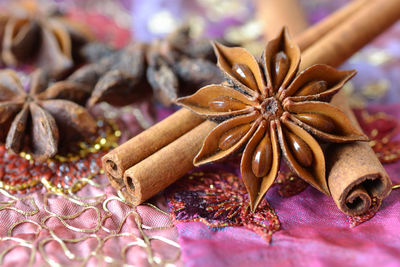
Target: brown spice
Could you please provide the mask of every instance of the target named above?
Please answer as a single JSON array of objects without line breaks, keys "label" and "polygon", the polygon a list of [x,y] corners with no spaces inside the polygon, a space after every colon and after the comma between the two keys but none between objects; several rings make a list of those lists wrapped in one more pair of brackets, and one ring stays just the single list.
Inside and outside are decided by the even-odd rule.
[{"label": "brown spice", "polygon": [[120,189],[123,185],[123,176],[126,170],[138,163],[191,130],[197,126],[203,121],[200,117],[185,109],[181,109],[154,126],[131,139],[113,150],[102,158],[103,167],[112,185],[116,188]]},{"label": "brown spice", "polygon": [[[340,210],[350,215],[360,215],[376,207],[372,200],[377,199],[379,204],[391,191],[391,181],[383,167],[368,144],[356,142],[356,143],[331,146],[327,151],[328,165],[327,179],[332,197]],[[341,64],[358,50],[398,20],[400,16],[400,2],[396,0],[370,1],[358,12],[336,27],[325,36],[306,50],[300,68],[304,68],[317,62],[337,66]],[[342,95],[336,95],[332,103],[341,108],[356,123],[354,115],[350,109],[346,100]],[[336,57],[331,55],[341,55]]]},{"label": "brown spice", "polygon": [[[370,210],[373,206],[373,199],[377,199],[380,206],[381,201],[390,194],[392,184],[390,178],[368,143],[360,142],[355,142],[351,144],[340,145],[338,144],[329,146],[326,150],[328,160],[327,169],[328,167],[327,178],[332,197],[339,209],[345,213],[353,216],[363,214]],[[343,110],[349,117],[357,127],[361,130],[354,115],[349,106],[345,96],[342,94],[338,94],[332,99],[332,103]]]},{"label": "brown spice", "polygon": [[215,43],[215,48],[218,59],[218,65],[227,77],[229,85],[211,85],[203,88],[193,95],[178,99],[178,103],[202,116],[222,122],[207,135],[200,151],[194,159],[194,164],[199,165],[222,159],[245,146],[241,162],[241,171],[243,180],[249,193],[252,209],[254,210],[274,181],[278,173],[281,151],[291,169],[300,177],[324,193],[329,194],[325,176],[325,160],[321,147],[313,137],[328,142],[345,142],[367,140],[366,136],[356,129],[343,112],[327,103],[333,95],[337,93],[346,81],[355,75],[355,71],[338,71],[326,65],[313,65],[295,77],[300,61],[300,50],[291,40],[286,30],[283,30],[278,37],[268,43],[260,63],[248,52],[241,48],[229,48]]},{"label": "brown spice", "polygon": [[[193,166],[193,160],[192,155],[196,153],[200,148],[203,140],[198,137],[199,133],[207,134],[215,127],[215,123],[210,121],[205,121],[172,142],[151,155],[147,158],[134,165],[124,172],[124,183],[129,194],[131,200],[134,205],[138,205],[156,194],[167,187],[188,172]],[[151,178],[149,178],[149,170],[151,170]],[[154,164],[158,165],[154,169]],[[169,169],[171,171],[164,171]]]},{"label": "brown spice", "polygon": [[[97,61],[78,70],[70,76],[69,80],[84,83],[95,89],[88,103],[92,106],[103,101],[113,105],[124,105],[139,101],[153,93],[154,97],[164,105],[171,105],[179,95],[191,93],[208,83],[222,81],[222,77],[214,63],[214,58],[211,44],[206,39],[194,39],[190,37],[189,28],[183,27],[172,33],[164,39],[157,40],[149,44],[134,43],[129,45],[121,51],[114,51],[99,44],[89,44],[84,48],[83,52],[89,60],[93,58]],[[100,61],[97,59],[104,55]]]},{"label": "brown spice", "polygon": [[[154,153],[158,155],[159,162],[153,162],[154,157],[149,157],[143,160],[143,166],[152,166],[147,169],[142,169],[140,173],[147,174],[142,177],[143,180],[159,181],[160,177],[165,177],[164,174],[168,174],[168,178],[172,180],[179,179],[178,175],[174,176],[173,173],[178,166],[180,171],[184,170],[189,171],[193,166],[191,162],[185,165],[181,164],[175,166],[166,164],[165,162],[169,162],[169,158],[163,157],[164,154],[169,153],[171,149],[168,144],[165,148]],[[400,4],[397,0],[382,1],[382,8],[378,6],[374,12],[370,14],[369,18],[357,16],[357,19],[352,22],[361,27],[349,34],[361,35],[366,35],[370,36],[371,30],[375,36],[384,31],[391,24],[379,22],[379,29],[373,27],[375,24],[375,19],[381,19],[393,22],[393,16],[386,17],[383,11],[388,5],[393,7],[393,4]],[[358,47],[366,44],[366,38],[360,38],[355,44],[353,40],[349,40],[342,35],[345,31],[349,35],[347,28],[343,26],[340,31],[336,31],[334,35],[330,33],[326,34],[326,38],[330,37],[340,41],[336,53],[330,54],[324,59],[329,59],[329,57],[339,58],[340,60],[344,60],[349,56],[345,53],[341,59],[342,54],[340,52],[342,48],[348,46],[348,40],[350,44],[354,44]],[[142,190],[147,190],[153,194],[149,196],[149,198],[165,188],[158,188],[159,191],[153,190],[153,187],[146,188],[142,186]],[[203,139],[209,132],[196,131],[197,137],[199,139]],[[185,149],[176,142],[173,151],[179,155],[180,149]],[[307,54],[307,56],[302,58],[305,61],[313,61],[313,54]],[[151,174],[156,171],[159,175],[158,177]],[[177,129],[180,127],[178,122],[174,127]],[[128,188],[132,185],[128,183],[124,185]],[[323,50],[323,46],[316,45],[315,47],[319,47]],[[146,185],[152,185],[152,183],[147,182]],[[142,202],[148,199],[142,198],[141,201]],[[194,158],[196,151],[191,156]],[[132,195],[135,200],[139,199]],[[135,194],[136,190],[132,189]],[[135,144],[131,144],[133,148]],[[388,13],[393,15],[393,12]],[[167,129],[170,126],[166,125]],[[305,67],[309,67],[306,64]],[[146,142],[142,140],[141,142]]]},{"label": "brown spice", "polygon": [[[373,1],[367,0],[354,0],[345,5],[336,11],[326,18],[327,19],[322,20],[311,27],[303,31],[299,34],[297,34],[301,32],[296,32],[295,40],[299,45],[299,46],[302,51],[309,47],[323,36],[336,27],[340,24],[345,23],[347,19],[351,17],[357,12],[368,4],[369,4]],[[294,21],[293,24],[299,24],[298,21]],[[286,25],[283,22],[280,26]]]},{"label": "brown spice", "polygon": [[[336,67],[343,62],[359,49],[396,21],[400,15],[400,2],[396,0],[380,1],[354,0],[325,19],[314,25],[295,38],[301,49],[306,49],[303,58],[301,68],[305,68],[312,64],[318,63],[331,64]],[[368,143],[364,142],[357,142],[349,144],[340,144],[330,145],[325,151],[327,159],[327,177],[331,195],[340,210],[349,215],[354,215],[376,211],[384,199],[390,192],[391,181],[383,167],[374,154]],[[342,109],[357,127],[357,123],[345,97],[339,93],[333,98],[332,103]],[[271,8],[268,12],[275,12]],[[265,3],[260,0],[260,5]]]},{"label": "brown spice", "polygon": [[[0,70],[0,137],[5,138],[6,148],[17,153],[29,146],[37,160],[43,161],[53,156],[57,153],[60,138],[70,140],[80,136],[87,136],[95,133],[97,127],[95,121],[84,107],[76,103],[83,103],[89,94],[89,89],[77,83],[63,81],[50,85],[44,71],[39,69],[31,74],[30,84],[28,93],[25,91],[20,78],[17,73],[11,70]],[[29,133],[31,133],[28,140]]]},{"label": "brown spice", "polygon": [[16,66],[32,62],[37,66],[42,68],[49,72],[50,75],[57,78],[63,75],[73,67],[79,48],[88,40],[88,32],[83,27],[69,21],[55,10],[49,10],[39,7],[39,4],[31,2],[25,4],[23,2],[16,4],[10,4],[8,9],[0,13],[0,35],[1,61],[7,66]]},{"label": "brown spice", "polygon": [[264,36],[264,40],[270,40],[279,34],[283,26],[288,27],[292,36],[296,36],[308,27],[307,19],[304,11],[301,4],[298,0],[279,0],[279,4],[274,0],[255,0],[256,7],[256,11],[258,19],[261,23],[260,23],[263,28]]},{"label": "brown spice", "polygon": [[[357,12],[348,18],[345,23],[340,24],[327,34],[321,38],[307,49],[303,54],[303,58],[300,67],[301,70],[313,64],[327,64],[333,66],[338,66],[350,57],[365,45],[374,39],[378,35],[395,23],[400,17],[400,1],[396,0],[384,0],[386,1],[372,0]],[[365,30],[367,23],[369,28]],[[345,38],[346,45],[343,44]],[[334,57],[333,55],[339,55]]]}]

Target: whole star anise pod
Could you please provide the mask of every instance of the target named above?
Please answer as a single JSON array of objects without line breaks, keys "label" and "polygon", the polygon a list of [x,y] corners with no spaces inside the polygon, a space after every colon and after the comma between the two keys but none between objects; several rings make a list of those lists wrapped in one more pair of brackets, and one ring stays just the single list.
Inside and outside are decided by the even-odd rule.
[{"label": "whole star anise pod", "polygon": [[320,145],[315,138],[325,142],[347,142],[368,139],[354,127],[349,119],[342,111],[328,103],[331,98],[356,72],[352,71],[338,71],[326,65],[314,65],[299,73],[300,51],[298,47],[290,38],[285,28],[278,37],[268,43],[259,63],[249,52],[242,48],[231,48],[215,43],[215,49],[218,59],[218,65],[227,77],[227,83],[207,86],[190,96],[178,99],[178,103],[205,117],[221,122],[207,136],[200,151],[194,159],[194,164],[199,165],[225,158],[244,146],[240,167],[243,181],[249,193],[252,209],[254,210],[274,181],[278,174],[281,152],[292,170],[300,177],[324,193],[329,195],[325,174],[325,158]]},{"label": "whole star anise pod", "polygon": [[65,141],[73,139],[82,136],[86,137],[95,133],[97,127],[96,122],[84,107],[77,104],[83,102],[89,95],[89,90],[80,84],[67,81],[62,81],[50,85],[44,72],[39,69],[31,74],[31,77],[27,92],[24,88],[23,83],[18,74],[11,70],[4,70],[0,71],[0,135],[1,141],[6,143],[6,148],[17,153],[28,146],[37,160],[43,161],[53,156],[57,153],[60,138]]},{"label": "whole star anise pod", "polygon": [[[96,62],[84,66],[73,73],[67,80],[84,84],[93,89],[88,103],[90,107],[101,102],[106,102],[112,105],[121,106],[136,102],[148,97],[151,93],[149,86],[146,82],[145,75],[143,44],[131,44],[121,50],[110,50],[101,53],[106,55]],[[98,43],[92,43],[82,50],[89,50],[93,47],[97,50]],[[107,48],[100,46],[106,50]],[[92,56],[88,56],[89,60]]]},{"label": "whole star anise pod", "polygon": [[156,40],[149,44],[134,43],[119,51],[114,51],[99,44],[89,44],[83,49],[83,53],[89,60],[96,60],[91,64],[84,66],[71,75],[68,79],[74,81],[84,83],[94,88],[92,95],[89,101],[89,105],[94,105],[103,101],[113,105],[126,105],[140,100],[152,93],[161,103],[168,106],[175,101],[179,94],[187,94],[211,82],[220,82],[223,78],[214,63],[214,56],[211,44],[205,39],[194,39],[190,37],[189,28],[183,27],[172,33],[164,39]]},{"label": "whole star anise pod", "polygon": [[85,43],[87,38],[83,29],[70,22],[59,13],[52,9],[40,8],[38,3],[31,1],[27,1],[17,4],[9,4],[8,8],[0,13],[0,35],[1,61],[7,66],[17,66],[22,64],[31,63],[46,70],[54,77],[60,77],[73,67],[74,63],[74,57],[79,47]]}]

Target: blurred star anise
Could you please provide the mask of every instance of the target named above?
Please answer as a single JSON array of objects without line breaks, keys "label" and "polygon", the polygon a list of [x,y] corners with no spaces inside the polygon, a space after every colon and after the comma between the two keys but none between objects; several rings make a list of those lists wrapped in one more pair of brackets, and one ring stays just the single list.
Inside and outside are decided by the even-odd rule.
[{"label": "blurred star anise", "polygon": [[79,137],[86,137],[95,133],[97,127],[96,122],[84,107],[76,103],[83,103],[90,93],[88,89],[84,87],[80,84],[67,81],[58,82],[50,85],[44,72],[39,69],[31,74],[30,82],[28,88],[28,92],[24,90],[23,82],[20,78],[17,73],[11,70],[4,70],[0,71],[0,141],[6,143],[6,148],[17,153],[28,146],[37,160],[43,161],[55,155],[58,150],[59,138],[66,142]]},{"label": "blurred star anise", "polygon": [[367,137],[357,130],[343,112],[327,102],[338,92],[345,82],[355,75],[356,71],[338,71],[326,65],[314,65],[296,75],[300,61],[300,51],[297,45],[291,40],[285,28],[278,37],[268,43],[259,63],[248,51],[242,48],[229,48],[216,43],[215,48],[218,59],[218,65],[227,77],[227,85],[223,84],[206,86],[193,95],[179,99],[178,103],[203,116],[221,122],[207,136],[200,151],[194,159],[195,166],[224,158],[245,146],[241,160],[241,172],[244,183],[249,193],[252,209],[256,208],[278,175],[281,152],[292,170],[300,177],[324,193],[329,195],[325,174],[325,158],[320,145],[314,138],[327,142],[345,142],[367,140]]},{"label": "blurred star anise", "polygon": [[103,101],[113,105],[124,105],[136,102],[152,93],[162,104],[167,105],[173,104],[179,94],[188,94],[211,82],[221,82],[223,78],[219,70],[215,65],[215,58],[211,44],[206,39],[194,39],[190,37],[189,27],[183,27],[172,33],[164,39],[157,40],[149,44],[131,44],[119,51],[113,51],[97,43],[89,44],[82,51],[88,60],[96,61],[79,69],[69,77],[69,80],[84,83],[94,88],[92,95],[89,101],[89,105],[94,105]]},{"label": "blurred star anise", "polygon": [[74,63],[74,54],[86,41],[86,37],[82,28],[71,22],[54,9],[45,8],[33,1],[23,1],[16,4],[10,3],[8,7],[0,12],[0,37],[1,61],[7,66],[16,66],[22,64],[31,63],[48,71],[51,76],[56,77],[60,77],[73,67]]}]

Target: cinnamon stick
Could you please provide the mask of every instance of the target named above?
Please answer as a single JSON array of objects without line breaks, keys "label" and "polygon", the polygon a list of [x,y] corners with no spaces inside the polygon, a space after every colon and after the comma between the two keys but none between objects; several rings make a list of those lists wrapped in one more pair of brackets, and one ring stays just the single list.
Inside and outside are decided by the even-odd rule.
[{"label": "cinnamon stick", "polygon": [[395,23],[400,17],[400,0],[370,0],[370,3],[367,4],[347,20],[331,31],[311,46],[306,49],[302,55],[302,61],[299,69],[304,69],[309,66],[316,64],[327,64],[333,66],[338,66],[346,60],[381,33]]},{"label": "cinnamon stick", "polygon": [[146,159],[128,169],[124,175],[124,182],[128,191],[132,197],[132,201],[134,205],[138,205],[153,196],[167,187],[193,168],[193,159],[200,149],[204,138],[217,124],[210,121],[205,121],[190,131],[180,137],[168,145],[164,147]]},{"label": "cinnamon stick", "polygon": [[[369,145],[364,142],[355,142],[355,143],[330,146],[326,152],[327,174],[328,185],[332,196],[339,209],[350,215],[360,215],[371,209],[373,197],[377,199],[379,204],[391,192],[391,181],[382,165]],[[400,17],[400,0],[387,0],[385,1],[372,1],[364,6],[362,10],[334,29],[310,47],[303,53],[301,69],[317,63],[338,66],[378,35],[397,21]],[[331,103],[342,109],[352,120],[355,125],[359,126],[354,115],[349,106],[345,97],[340,93],[333,98]]]},{"label": "cinnamon stick", "polygon": [[[357,50],[390,25],[400,16],[399,12],[392,12],[387,16],[386,11],[371,15],[371,10],[376,8],[380,1],[356,0],[345,6],[324,20],[310,28],[301,34],[296,36],[295,40],[303,50],[313,44],[313,46],[303,54],[302,69],[317,63],[322,63],[334,65],[339,65],[349,57]],[[327,176],[331,196],[340,210],[349,215],[359,215],[368,211],[373,204],[373,198],[377,199],[377,205],[391,192],[391,180],[369,144],[365,142],[357,142],[349,144],[338,144],[332,145],[326,150]],[[357,127],[362,131],[353,113],[348,104],[346,97],[340,93],[333,98],[331,103],[343,110]],[[358,31],[363,28],[368,17],[373,21],[375,19],[379,20],[371,31]],[[381,7],[384,11],[399,6],[396,11],[400,11],[399,2],[391,1]],[[344,43],[342,39],[352,31],[354,37]],[[326,53],[326,46],[330,46],[333,52]],[[353,15],[358,9],[363,9],[357,15]],[[325,38],[317,39],[331,31]],[[332,57],[332,55],[340,55],[339,59]],[[342,50],[348,45],[351,49]],[[387,17],[382,22],[382,16]],[[335,46],[340,43],[344,46]]]},{"label": "cinnamon stick", "polygon": [[[139,163],[131,169],[124,178],[128,193],[135,195],[134,200],[135,204],[139,204],[160,191],[184,174],[188,170],[193,167],[192,160],[197,153],[199,148],[190,150],[187,149],[188,144],[188,140],[193,141],[193,146],[196,148],[197,141],[201,144],[205,137],[211,129],[207,130],[196,127],[191,131],[183,135],[175,141],[167,145]],[[338,62],[342,62],[349,56],[347,47],[356,43],[359,49],[368,42],[372,37],[377,35],[393,23],[393,11],[390,16],[378,16],[387,21],[379,22],[379,29],[373,26],[377,22],[369,16],[355,16],[356,20],[352,19],[352,23],[357,25],[357,31],[353,32],[346,27],[341,26],[341,31],[334,31],[334,37],[339,38],[336,43],[337,48],[335,53],[328,53],[324,59],[325,61],[334,59]],[[373,13],[378,14],[386,12],[388,5],[394,6],[398,0],[386,0],[384,5],[377,5]],[[308,53],[308,49],[303,58],[303,68],[316,61],[313,53]],[[355,42],[353,38],[346,38],[345,34],[350,33],[361,36],[368,36],[368,38],[361,38],[360,42]],[[325,44],[321,45],[318,41],[318,45],[313,46],[316,51],[323,50]],[[331,38],[332,33],[328,33],[324,39]],[[185,153],[185,160],[180,157],[180,153]],[[168,128],[175,129],[167,124],[163,124]],[[321,53],[314,55],[320,57]],[[342,48],[347,53],[342,53]],[[190,138],[186,137],[190,133]],[[158,133],[156,137],[160,137]],[[180,129],[174,128],[178,131]]]},{"label": "cinnamon stick", "polygon": [[123,176],[126,170],[149,156],[178,138],[204,121],[205,120],[185,109],[181,109],[165,119],[121,145],[116,148],[107,154],[102,159],[103,168],[110,182],[117,190],[124,186],[123,181]]},{"label": "cinnamon stick", "polygon": [[294,32],[295,40],[299,46],[302,51],[309,47],[319,39],[330,31],[334,28],[338,26],[339,24],[348,23],[346,20],[368,4],[372,2],[371,0],[353,0],[353,1],[339,9],[326,18],[317,23],[304,31],[299,35]]},{"label": "cinnamon stick", "polygon": [[[392,185],[390,178],[368,143],[364,142],[356,142],[349,144],[338,144],[330,145],[327,150],[326,155],[328,183],[332,197],[340,210],[349,215],[360,215],[369,210],[373,203],[374,198],[378,199],[378,204],[386,197],[390,194]],[[343,94],[339,93],[332,99],[331,103],[343,110],[357,127],[361,129],[354,115],[349,106],[346,98]]]},{"label": "cinnamon stick", "polygon": [[282,29],[283,26],[287,26],[290,30],[291,35],[295,36],[299,34],[305,30],[308,26],[307,20],[302,8],[300,4],[297,0],[256,0],[258,18],[262,23],[264,35],[264,39],[267,40],[271,39],[278,35]]}]

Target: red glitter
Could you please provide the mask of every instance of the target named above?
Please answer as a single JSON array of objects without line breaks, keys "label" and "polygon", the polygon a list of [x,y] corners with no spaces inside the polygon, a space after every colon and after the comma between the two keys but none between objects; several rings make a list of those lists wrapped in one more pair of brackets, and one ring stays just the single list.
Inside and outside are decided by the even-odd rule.
[{"label": "red glitter", "polygon": [[360,124],[363,130],[371,140],[370,144],[372,148],[375,152],[379,160],[383,163],[394,163],[400,159],[400,142],[392,140],[394,136],[398,134],[400,127],[397,119],[394,117],[382,112],[371,114],[364,110],[355,110],[355,113]]},{"label": "red glitter", "polygon": [[97,153],[89,154],[84,158],[74,161],[62,162],[53,161],[49,163],[39,163],[31,162],[17,155],[11,154],[5,149],[4,145],[0,145],[0,180],[3,184],[3,188],[13,194],[18,193],[23,194],[43,188],[42,179],[46,180],[50,184],[61,189],[65,189],[66,185],[70,185],[78,180],[92,175],[99,172],[101,164],[101,158],[106,152],[100,151]]},{"label": "red glitter", "polygon": [[[83,150],[79,151],[79,144],[71,144],[70,148],[76,152],[77,156],[68,156],[62,157],[56,156],[55,158],[43,163],[35,162],[18,155],[8,152],[4,145],[0,145],[0,187],[12,194],[24,194],[33,192],[44,188],[48,190],[54,190],[57,192],[64,192],[68,191],[70,187],[83,178],[91,178],[99,173],[101,169],[101,157],[110,149],[110,145],[79,155]],[[113,128],[110,124],[102,123],[97,132],[98,139],[102,137],[105,138],[114,134]],[[91,140],[91,143],[95,143],[95,140]],[[74,191],[81,189],[77,187]]]}]

